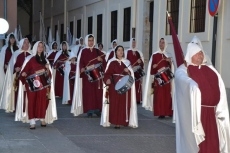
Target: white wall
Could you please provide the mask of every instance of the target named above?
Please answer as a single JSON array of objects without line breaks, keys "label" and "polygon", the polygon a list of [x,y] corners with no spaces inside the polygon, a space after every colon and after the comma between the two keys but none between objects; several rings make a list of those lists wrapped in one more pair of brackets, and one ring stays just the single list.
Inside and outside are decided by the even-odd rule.
[{"label": "white wall", "polygon": [[224,81],[226,87],[229,88],[230,88],[230,73],[229,69],[230,61],[229,59],[230,55],[230,50],[229,52],[230,46],[230,28],[229,30],[230,24],[230,9],[229,11],[230,5],[230,1],[221,1],[221,5],[218,12],[218,26],[217,37],[216,56],[216,67],[218,71],[219,71]]},{"label": "white wall", "polygon": [[[103,14],[103,34],[102,38],[104,46],[104,50],[108,50],[111,46],[110,34],[111,32],[110,27],[111,15],[111,11],[118,10],[118,32],[117,36],[118,42],[126,48],[129,48],[129,42],[123,42],[123,24],[124,8],[131,7],[132,14],[131,21],[131,27],[129,28],[136,27],[136,32],[137,46],[144,54],[146,62],[148,62],[149,56],[149,36],[150,28],[148,20],[149,16],[149,6],[150,0],[67,0],[67,27],[70,21],[74,21],[74,34],[76,37],[76,21],[81,18],[82,22],[82,31],[81,36],[83,37],[87,34],[88,26],[87,28],[88,17],[93,15],[93,33],[96,37],[97,26],[96,22],[98,14]],[[230,1],[224,0],[226,1],[221,1],[221,6],[219,9],[218,28],[216,56],[216,69],[220,72],[227,87],[230,88],[230,78],[229,80],[230,73],[228,70],[228,65],[230,65],[230,51],[227,50],[230,48],[230,26]],[[178,35],[182,48],[183,52],[186,53],[187,44],[189,43],[194,35],[200,38],[204,49],[211,59],[212,50],[213,17],[210,16],[208,12],[208,6],[206,7],[205,32],[197,33],[189,33],[190,21],[190,13],[191,3],[186,0],[180,0],[180,5]],[[167,0],[154,0],[153,35],[153,47],[152,45],[153,52],[158,50],[158,43],[160,38],[163,37],[168,41],[168,51],[174,55],[172,40],[171,36],[165,36],[166,16],[166,4]],[[54,25],[59,25],[59,36],[60,34],[60,24],[64,23],[64,4],[65,0],[45,0],[45,19],[46,27],[51,26],[53,30],[53,36],[54,34]],[[38,10],[42,10],[41,5],[43,0],[34,0],[34,29],[35,34],[38,28],[37,21],[39,21]],[[134,18],[134,14],[133,10],[135,2],[137,2],[136,7],[136,22],[133,22]]]}]

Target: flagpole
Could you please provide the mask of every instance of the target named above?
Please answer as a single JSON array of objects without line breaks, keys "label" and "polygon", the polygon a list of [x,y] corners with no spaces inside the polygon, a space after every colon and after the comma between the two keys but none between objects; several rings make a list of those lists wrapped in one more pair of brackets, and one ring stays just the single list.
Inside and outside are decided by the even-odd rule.
[{"label": "flagpole", "polygon": [[174,51],[176,59],[177,67],[178,67],[182,64],[184,63],[184,57],[182,49],[177,35],[176,32],[174,25],[172,21],[172,18],[168,12],[167,10],[166,12],[168,16],[168,20],[170,27],[171,34],[172,36]]},{"label": "flagpole", "polygon": [[166,12],[168,16],[169,18],[170,16],[170,15],[167,10]]}]

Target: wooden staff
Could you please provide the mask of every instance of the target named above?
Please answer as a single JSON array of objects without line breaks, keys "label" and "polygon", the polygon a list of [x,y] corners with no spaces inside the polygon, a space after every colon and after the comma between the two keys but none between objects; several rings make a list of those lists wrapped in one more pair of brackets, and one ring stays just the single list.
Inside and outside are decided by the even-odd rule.
[{"label": "wooden staff", "polygon": [[99,57],[105,56],[105,54],[98,56],[95,58],[89,61],[87,65],[86,64],[86,68],[91,62],[95,60]]},{"label": "wooden staff", "polygon": [[132,66],[132,67],[137,63],[139,59],[141,59],[140,57]]},{"label": "wooden staff", "polygon": [[166,58],[162,58],[156,65],[158,66],[161,62],[167,59],[168,58],[164,59]]}]

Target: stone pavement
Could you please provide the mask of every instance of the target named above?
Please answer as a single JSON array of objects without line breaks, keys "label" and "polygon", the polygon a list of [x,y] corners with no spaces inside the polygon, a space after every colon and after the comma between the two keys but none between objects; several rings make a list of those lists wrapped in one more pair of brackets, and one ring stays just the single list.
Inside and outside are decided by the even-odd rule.
[{"label": "stone pavement", "polygon": [[29,124],[25,124],[21,122],[14,122],[14,113],[6,113],[2,110],[0,110],[0,153],[175,153],[176,148],[175,141],[175,125],[171,123],[172,118],[167,118],[163,120],[160,120],[155,117],[153,117],[152,112],[144,110],[139,104],[138,109],[139,128],[135,129],[127,127],[123,127],[120,129],[114,129],[113,127],[105,128],[99,125],[100,121],[99,117],[88,118],[86,114],[76,117],[70,114],[70,105],[61,105],[61,99],[57,98],[57,104],[58,120],[44,128],[40,126],[40,122],[37,122],[36,130],[29,130]]}]

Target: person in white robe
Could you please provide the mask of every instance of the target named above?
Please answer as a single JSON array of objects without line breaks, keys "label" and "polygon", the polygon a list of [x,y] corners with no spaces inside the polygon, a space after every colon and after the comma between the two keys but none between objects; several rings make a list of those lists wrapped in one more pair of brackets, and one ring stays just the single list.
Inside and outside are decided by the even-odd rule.
[{"label": "person in white robe", "polygon": [[97,46],[98,49],[105,54],[106,54],[106,51],[103,50],[103,44],[102,43],[98,43]]},{"label": "person in white robe", "polygon": [[[111,50],[107,51],[105,59],[108,63],[109,57],[110,59],[114,57],[115,57],[115,52],[114,51],[118,43],[117,39],[114,39],[111,43]],[[113,57],[112,55],[113,53]]]},{"label": "person in white robe", "polygon": [[[79,44],[79,40],[80,39],[76,38],[76,45],[72,46],[71,51],[73,53],[77,56],[79,51],[82,49],[80,47],[82,46]],[[77,42],[78,42],[78,43],[77,44]]]},{"label": "person in white robe", "polygon": [[[214,122],[216,122],[217,129],[216,132],[219,139],[219,148],[217,145],[218,152],[223,153],[230,153],[230,138],[229,117],[229,113],[226,92],[225,86],[220,74],[217,71],[212,65],[208,58],[203,50],[200,40],[196,37],[194,37],[191,43],[188,44],[187,51],[185,58],[186,64],[183,64],[178,67],[175,73],[175,87],[174,98],[175,102],[174,104],[175,110],[174,110],[176,126],[176,147],[177,153],[196,153],[200,152],[200,145],[206,141],[210,141],[206,135],[204,127],[204,123],[202,123],[202,113],[204,109],[214,109]],[[215,75],[217,79],[218,83],[215,85],[219,87],[219,101],[216,106],[207,106],[202,103],[202,96],[201,91],[197,82],[193,80],[190,76],[191,70],[189,74],[189,66],[194,67],[198,67],[198,70],[204,69],[205,67]],[[196,58],[198,54],[204,58],[200,58],[200,62],[197,66],[192,58]],[[209,117],[204,120],[209,120]],[[205,151],[203,150],[202,152],[207,152],[207,150]],[[199,77],[199,74],[195,75]]]},{"label": "person in white robe", "polygon": [[[11,33],[9,34],[8,35],[5,42],[6,42],[6,46],[5,44],[1,49],[0,54],[0,79],[1,77],[0,82],[0,97],[1,97],[3,86],[5,78],[5,73],[4,69],[8,69],[7,68],[8,65],[3,64],[5,63],[6,52],[8,45],[9,47],[9,43],[11,44],[10,49],[12,54],[13,54],[15,50],[14,49],[13,43],[14,45],[14,43],[18,44],[17,39],[14,34],[15,33]],[[18,49],[17,47],[16,50]]]},{"label": "person in white robe", "polygon": [[63,95],[62,100],[62,104],[69,104],[68,101],[72,99],[70,98],[72,98],[70,93],[71,93],[70,85],[70,81],[72,81],[70,77],[71,66],[71,62],[72,64],[76,64],[76,60],[74,60],[78,57],[73,53],[71,51],[69,58],[69,60],[65,62],[65,68],[64,73],[65,71],[64,80]]},{"label": "person in white robe", "polygon": [[[69,50],[69,44],[65,41],[63,41],[60,45],[60,49],[55,55],[53,62],[52,72],[54,73],[54,79],[55,85],[54,83],[55,91],[55,95],[58,96],[62,97],[63,86],[64,80],[62,74],[63,76],[64,70],[63,66],[64,66],[66,61],[68,60],[70,51]],[[59,69],[59,67],[62,67],[62,69]],[[65,47],[65,48],[63,47],[64,45]]]},{"label": "person in white robe", "polygon": [[23,38],[25,39],[20,40],[19,45],[19,50],[15,51],[12,56],[10,60],[8,65],[4,82],[2,90],[2,94],[0,98],[0,109],[4,109],[7,112],[14,112],[15,110],[15,91],[18,89],[15,86],[16,73],[13,71],[20,72],[20,68],[16,71],[17,70],[14,70],[14,66],[17,60],[17,58],[21,53],[28,54],[26,53],[30,54],[30,46],[29,42],[27,38]]},{"label": "person in white robe", "polygon": [[[165,46],[163,50],[160,49],[160,47],[158,47],[158,50],[152,54],[150,59],[149,62],[145,78],[145,85],[143,91],[143,96],[142,107],[143,107],[147,110],[153,111],[153,103],[154,103],[153,99],[154,93],[154,89],[152,88],[152,84],[155,76],[150,74],[152,67],[153,67],[152,62],[153,62],[152,59],[153,55],[157,54],[158,53],[162,54],[167,57],[166,58],[170,59],[172,64],[171,65],[171,72],[174,73],[174,64],[172,58],[172,56],[167,50],[168,43],[167,43],[166,39],[164,39],[165,43]],[[170,82],[171,84],[171,95],[173,95],[174,91],[174,79]],[[172,98],[173,104],[174,102]],[[171,106],[173,107],[175,106]],[[175,108],[171,108],[173,109]]]},{"label": "person in white robe", "polygon": [[[95,47],[96,41],[97,40],[93,39],[93,45],[91,46],[89,46],[88,37],[91,36],[95,37],[94,36],[90,34],[85,37],[85,47],[79,51],[79,53],[77,57],[77,62],[75,78],[74,90],[73,99],[72,97],[71,113],[75,116],[77,116],[84,113],[83,108],[83,86],[82,88],[83,83],[83,79],[80,75],[84,72],[80,72],[83,70],[80,70],[80,61],[82,53],[83,51],[84,53],[84,49],[93,49]],[[96,58],[99,60],[102,61],[102,58],[100,56]],[[100,90],[99,88],[98,90]]]},{"label": "person in white robe", "polygon": [[79,40],[79,44],[81,49],[83,49],[84,48],[86,44],[84,44],[84,40],[83,37],[80,37]]},{"label": "person in white robe", "polygon": [[[130,61],[134,72],[134,77],[135,75],[136,74],[140,72],[135,72],[137,69],[137,67],[141,67],[142,68],[143,66],[143,72],[144,70],[144,58],[143,53],[139,50],[137,49],[136,40],[135,38],[131,38],[130,43],[130,48],[126,50],[125,51],[125,58],[129,60]],[[138,104],[140,104],[142,101],[142,97],[144,86],[142,84],[144,80],[144,76],[139,80],[135,81],[136,89],[136,99]],[[128,52],[130,53],[128,58]],[[131,53],[131,57],[130,55]]]},{"label": "person in white robe", "polygon": [[[25,85],[20,80],[19,82],[17,108],[16,107],[15,121],[21,121],[24,123],[30,123],[30,129],[35,129],[35,125],[37,120],[41,120],[41,126],[44,127],[46,126],[46,122],[48,124],[52,124],[57,118],[56,101],[54,91],[53,79],[52,74],[52,70],[48,60],[46,59],[45,58],[46,62],[47,62],[46,67],[51,73],[51,81],[49,93],[49,99],[48,106],[46,112],[45,118],[39,118],[29,119],[28,108],[28,103],[27,92],[31,92],[32,91],[27,91],[26,90]],[[32,54],[26,58],[22,66],[22,71],[30,60],[34,57],[36,56],[38,48],[39,43],[44,43],[40,41],[37,41],[33,47]],[[21,76],[25,75],[22,73],[20,73]],[[24,94],[25,90],[26,92],[26,94]]]},{"label": "person in white robe", "polygon": [[[131,128],[136,128],[138,127],[138,123],[137,108],[136,99],[135,84],[133,84],[130,90],[131,90],[131,102],[129,118],[127,121],[128,121],[128,126],[133,127]],[[109,100],[106,96],[107,87],[106,89],[105,85],[106,86],[104,83],[103,93],[102,106],[102,111],[101,116],[100,125],[104,127],[110,127],[111,125],[111,123],[109,121]],[[131,75],[134,79],[134,74],[132,68],[130,66],[130,61],[124,58],[120,61],[120,62],[124,63],[128,69],[131,73]],[[108,68],[111,62],[113,61],[120,60],[115,57],[113,57],[113,58],[109,60],[106,66],[105,73]]]}]

